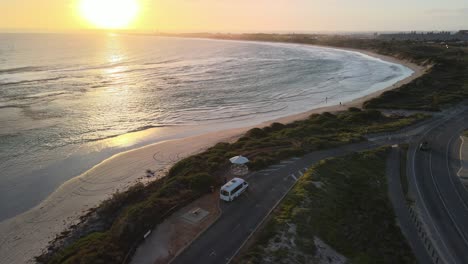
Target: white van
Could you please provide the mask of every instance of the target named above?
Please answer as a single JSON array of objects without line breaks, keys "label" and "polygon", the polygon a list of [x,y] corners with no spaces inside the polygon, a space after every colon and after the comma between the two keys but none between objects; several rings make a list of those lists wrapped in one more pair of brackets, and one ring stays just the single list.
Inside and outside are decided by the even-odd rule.
[{"label": "white van", "polygon": [[228,202],[233,200],[237,197],[241,195],[248,187],[248,183],[244,180],[240,178],[233,178],[233,179],[220,188],[220,199]]}]

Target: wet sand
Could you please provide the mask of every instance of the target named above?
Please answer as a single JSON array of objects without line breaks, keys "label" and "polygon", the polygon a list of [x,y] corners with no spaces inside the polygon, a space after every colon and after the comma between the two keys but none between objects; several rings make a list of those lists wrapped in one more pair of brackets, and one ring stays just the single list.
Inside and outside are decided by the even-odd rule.
[{"label": "wet sand", "polygon": [[85,173],[66,182],[45,200],[31,210],[0,223],[0,263],[10,264],[17,263],[33,263],[32,258],[40,253],[56,235],[79,221],[79,217],[89,209],[95,207],[118,190],[124,190],[133,184],[140,181],[146,170],[162,171],[181,158],[197,153],[221,141],[229,142],[235,140],[248,130],[254,127],[263,127],[275,122],[281,122],[286,123],[307,118],[311,113],[333,112],[347,109],[349,107],[360,107],[366,100],[378,96],[385,91],[396,88],[417,78],[426,72],[427,68],[393,58],[359,50],[353,50],[387,61],[404,65],[414,71],[411,76],[389,87],[349,102],[343,102],[343,105],[323,107],[306,112],[262,123],[255,126],[219,131],[191,137],[161,142],[118,154],[100,163]]}]

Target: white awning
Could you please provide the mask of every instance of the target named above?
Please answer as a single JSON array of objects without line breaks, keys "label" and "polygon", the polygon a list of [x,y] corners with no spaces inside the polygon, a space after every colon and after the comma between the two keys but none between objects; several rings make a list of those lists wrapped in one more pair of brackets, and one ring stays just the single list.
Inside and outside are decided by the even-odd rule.
[{"label": "white awning", "polygon": [[230,162],[234,164],[244,164],[249,162],[249,161],[246,157],[240,156],[236,156],[231,158],[230,157]]}]

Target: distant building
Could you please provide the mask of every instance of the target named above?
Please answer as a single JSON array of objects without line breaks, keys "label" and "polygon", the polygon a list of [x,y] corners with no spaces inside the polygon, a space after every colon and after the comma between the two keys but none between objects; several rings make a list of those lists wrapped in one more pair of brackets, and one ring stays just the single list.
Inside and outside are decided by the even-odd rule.
[{"label": "distant building", "polygon": [[428,42],[463,41],[468,41],[468,30],[461,30],[455,33],[447,31],[433,32],[415,32],[417,31],[398,33],[385,34],[381,34],[378,36],[380,39],[393,40],[402,40],[421,41]]}]

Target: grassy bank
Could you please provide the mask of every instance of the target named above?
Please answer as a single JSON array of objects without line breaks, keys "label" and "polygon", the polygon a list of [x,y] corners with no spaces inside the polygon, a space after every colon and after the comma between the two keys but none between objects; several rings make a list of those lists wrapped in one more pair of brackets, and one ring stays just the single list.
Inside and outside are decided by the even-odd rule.
[{"label": "grassy bank", "polygon": [[224,171],[229,167],[228,158],[241,154],[248,157],[252,161],[250,165],[252,169],[260,169],[290,157],[297,156],[313,151],[347,144],[364,140],[363,136],[364,132],[373,133],[395,130],[425,118],[421,114],[408,117],[384,116],[379,111],[351,109],[337,114],[328,113],[311,115],[308,119],[288,124],[275,123],[262,129],[256,128],[249,131],[234,144],[220,143],[199,154],[181,160],[172,167],[166,177],[147,186],[137,185],[123,193],[119,193],[96,209],[89,221],[96,224],[85,223],[77,228],[80,232],[72,231],[71,235],[74,239],[37,258],[40,263],[122,263],[126,257],[141,240],[145,232],[153,228],[177,208],[185,205],[209,191],[211,186],[218,186]]},{"label": "grassy bank", "polygon": [[243,263],[310,263],[318,257],[320,249],[315,246],[317,237],[348,259],[350,263],[417,263],[398,226],[387,193],[387,187],[385,174],[385,163],[388,149],[383,148],[376,150],[353,154],[343,157],[324,160],[312,168],[303,176],[274,213],[265,227],[261,230],[257,240],[238,262]]}]

